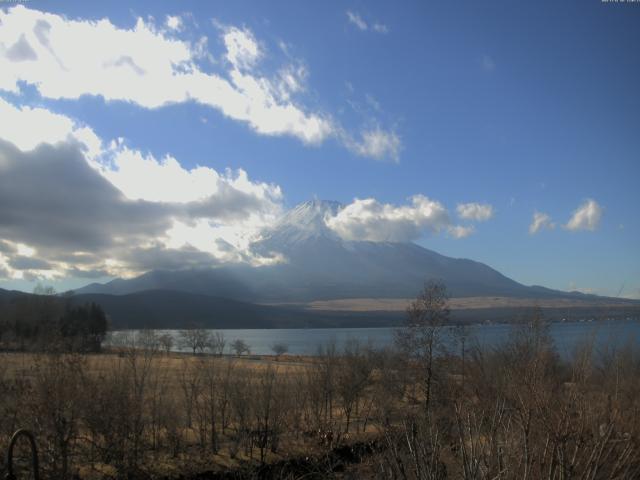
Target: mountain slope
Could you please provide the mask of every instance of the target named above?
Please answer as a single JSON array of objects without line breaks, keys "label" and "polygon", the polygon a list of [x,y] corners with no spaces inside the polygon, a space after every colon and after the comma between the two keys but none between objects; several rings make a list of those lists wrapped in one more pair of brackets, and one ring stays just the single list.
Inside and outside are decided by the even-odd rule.
[{"label": "mountain slope", "polygon": [[462,297],[479,296],[528,297],[532,298],[573,297],[580,294],[555,291],[539,287],[528,287],[508,278],[485,264],[466,259],[450,258],[412,243],[345,241],[326,226],[325,218],[336,213],[341,207],[340,203],[314,200],[299,205],[288,212],[251,247],[255,252],[265,255],[278,253],[287,259],[285,263],[257,268],[246,265],[231,265],[216,269],[172,271],[154,271],[130,280],[115,280],[104,285],[93,284],[79,290],[78,293],[126,294],[153,289],[163,289],[210,295],[251,302],[306,302],[316,300],[360,297],[375,298],[412,298],[420,290],[425,280],[435,278],[443,280],[451,296]]},{"label": "mountain slope", "polygon": [[93,293],[121,295],[150,290],[169,290],[247,300],[252,300],[256,296],[245,283],[238,279],[238,275],[232,269],[225,267],[211,269],[167,270],[159,270],[151,271],[132,279],[116,279],[104,284],[94,283],[77,290],[77,294]]}]

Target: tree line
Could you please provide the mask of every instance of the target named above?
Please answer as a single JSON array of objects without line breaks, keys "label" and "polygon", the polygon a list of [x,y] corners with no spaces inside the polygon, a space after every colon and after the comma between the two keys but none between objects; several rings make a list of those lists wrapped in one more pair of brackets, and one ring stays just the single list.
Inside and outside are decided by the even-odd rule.
[{"label": "tree line", "polygon": [[70,295],[57,295],[53,289],[38,287],[33,295],[25,294],[0,302],[0,348],[15,350],[55,350],[85,352],[95,352],[99,351],[107,333],[108,327],[108,318],[100,306],[92,302],[81,305],[74,304]]}]

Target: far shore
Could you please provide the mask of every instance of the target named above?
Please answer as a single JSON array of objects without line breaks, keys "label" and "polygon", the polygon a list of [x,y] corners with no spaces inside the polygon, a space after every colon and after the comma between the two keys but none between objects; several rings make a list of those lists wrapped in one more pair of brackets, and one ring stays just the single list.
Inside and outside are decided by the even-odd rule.
[{"label": "far shore", "polygon": [[[547,308],[603,308],[633,306],[640,306],[640,301],[631,299],[603,298],[590,298],[580,299],[558,298],[545,299],[504,297],[454,297],[449,299],[449,306],[451,310],[462,310],[500,308],[530,308],[534,307]],[[414,299],[408,298],[348,298],[342,299],[318,300],[306,303],[271,303],[267,305],[278,306],[295,306],[316,311],[372,312],[398,312],[405,311],[409,305]]]}]

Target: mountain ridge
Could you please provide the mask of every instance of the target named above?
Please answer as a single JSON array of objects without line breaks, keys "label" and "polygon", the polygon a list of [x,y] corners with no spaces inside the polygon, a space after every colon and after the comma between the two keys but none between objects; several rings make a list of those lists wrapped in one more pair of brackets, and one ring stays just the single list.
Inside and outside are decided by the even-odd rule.
[{"label": "mountain ridge", "polygon": [[[97,294],[77,294],[68,298],[75,305],[91,302],[99,304],[107,314],[112,329],[179,329],[196,327],[222,329],[287,328],[393,327],[401,324],[406,314],[404,308],[391,305],[383,308],[352,308],[333,301],[302,305],[266,305],[241,302],[215,296],[167,290],[147,290],[140,292],[121,295]],[[548,302],[539,306],[549,321],[580,320],[587,318],[615,318],[620,320],[640,315],[640,301],[622,300],[615,303],[579,302],[570,308],[562,302]],[[494,305],[479,304],[475,298],[460,302],[460,298],[451,300],[451,321],[467,323],[512,322],[527,315],[536,302],[509,301]],[[28,300],[35,294],[0,289],[0,314],[5,304],[17,301]]]},{"label": "mountain ridge", "polygon": [[149,290],[163,289],[202,294],[255,303],[296,302],[364,297],[379,298],[410,298],[416,295],[427,279],[439,279],[445,283],[451,296],[458,297],[494,296],[524,298],[583,298],[580,293],[558,291],[539,286],[525,286],[509,278],[486,264],[469,259],[448,257],[413,243],[358,241],[341,239],[327,224],[326,218],[337,214],[343,207],[339,202],[312,200],[300,204],[288,211],[250,247],[257,253],[264,255],[278,254],[287,260],[279,264],[255,267],[244,264],[229,264],[215,268],[174,270],[153,270],[132,279],[115,279],[105,284],[91,284],[77,290],[77,293],[127,294]]}]

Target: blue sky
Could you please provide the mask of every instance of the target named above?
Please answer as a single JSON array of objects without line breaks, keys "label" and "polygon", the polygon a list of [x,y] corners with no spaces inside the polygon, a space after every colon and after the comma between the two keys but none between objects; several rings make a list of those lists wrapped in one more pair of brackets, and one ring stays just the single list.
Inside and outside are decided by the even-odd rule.
[{"label": "blue sky", "polygon": [[[220,2],[48,2],[4,3],[0,39],[0,97],[4,101],[0,137],[16,147],[32,170],[2,174],[7,182],[26,181],[19,193],[44,202],[23,214],[19,194],[5,200],[17,203],[0,221],[0,287],[31,290],[38,280],[64,289],[119,275],[132,275],[188,255],[210,255],[216,261],[267,262],[246,252],[250,241],[283,210],[311,198],[339,200],[348,208],[330,224],[347,239],[356,239],[364,218],[379,235],[359,239],[413,241],[444,254],[482,261],[522,283],[605,294],[640,297],[640,195],[637,183],[640,178],[640,4],[573,2]],[[61,165],[57,193],[28,178],[42,174],[40,143],[80,147],[90,167],[86,172],[105,192],[99,203],[119,212],[99,222],[114,222],[110,242],[67,243],[43,222],[40,232],[25,226],[54,203],[61,208],[49,216],[76,222],[63,203],[48,197],[64,191],[77,169]],[[132,233],[123,226],[133,207],[156,212],[153,225]],[[168,154],[186,178],[176,186],[173,175],[159,172]],[[134,245],[159,263],[133,261],[122,245]],[[193,216],[191,204],[208,200],[216,211]],[[196,189],[191,173],[198,166],[209,168]],[[79,228],[77,238],[99,238],[97,225],[89,232]],[[88,129],[98,151],[91,153],[81,129]],[[232,86],[233,102],[224,89],[211,93],[221,81]],[[30,125],[28,138],[8,124]],[[188,74],[184,84],[172,81],[179,74]],[[205,186],[210,178],[219,179],[216,188]],[[535,213],[539,214],[538,229],[532,227]]]}]

